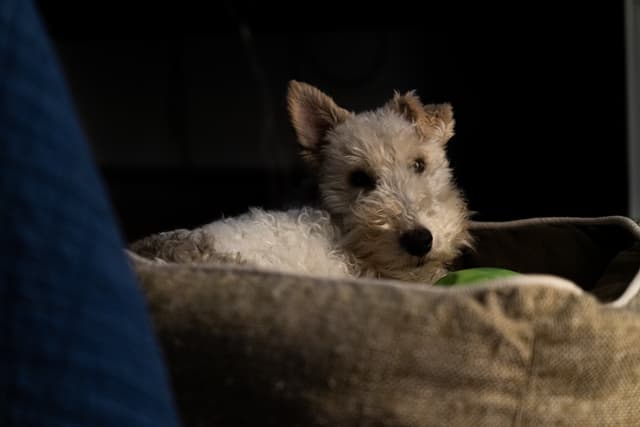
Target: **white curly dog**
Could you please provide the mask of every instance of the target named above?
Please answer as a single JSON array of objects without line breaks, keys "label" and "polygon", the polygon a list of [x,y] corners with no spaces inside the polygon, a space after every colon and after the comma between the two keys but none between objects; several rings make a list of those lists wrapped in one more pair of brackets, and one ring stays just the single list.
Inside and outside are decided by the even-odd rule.
[{"label": "white curly dog", "polygon": [[291,273],[327,276],[378,277],[431,284],[446,273],[450,265],[471,242],[468,230],[469,212],[460,191],[454,183],[445,148],[454,131],[453,113],[450,104],[423,105],[415,93],[397,94],[381,108],[356,114],[338,106],[330,97],[308,84],[291,81],[288,92],[289,113],[303,157],[317,177],[322,209],[304,208],[286,211],[266,211],[255,207],[240,216],[216,221],[193,230],[176,230],[151,236],[134,243],[130,249],[142,255],[151,254],[157,259],[169,262],[232,262]]}]

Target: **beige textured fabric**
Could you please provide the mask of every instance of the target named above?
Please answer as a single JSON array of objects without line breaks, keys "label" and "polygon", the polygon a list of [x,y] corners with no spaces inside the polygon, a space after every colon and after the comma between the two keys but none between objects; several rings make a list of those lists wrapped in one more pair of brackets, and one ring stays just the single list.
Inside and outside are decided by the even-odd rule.
[{"label": "beige textured fabric", "polygon": [[[491,264],[518,269],[529,274],[479,286],[449,289],[387,281],[325,279],[278,274],[230,266],[197,266],[155,263],[131,254],[132,262],[143,286],[167,358],[180,410],[186,426],[612,426],[640,426],[640,317],[632,310],[615,306],[634,307],[640,258],[634,246],[640,239],[637,227],[625,218],[587,219],[552,219],[496,224],[474,224],[479,250],[461,259],[460,267]],[[601,291],[605,304],[593,296]]]}]

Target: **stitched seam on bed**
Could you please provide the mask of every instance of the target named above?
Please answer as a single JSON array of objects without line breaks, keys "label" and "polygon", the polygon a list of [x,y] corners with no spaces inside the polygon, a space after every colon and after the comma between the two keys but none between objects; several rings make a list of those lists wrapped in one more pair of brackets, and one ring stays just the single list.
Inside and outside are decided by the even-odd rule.
[{"label": "stitched seam on bed", "polygon": [[522,425],[522,420],[524,411],[524,407],[529,397],[531,392],[535,367],[535,360],[536,338],[537,335],[536,330],[536,323],[535,319],[534,322],[530,347],[530,354],[529,365],[527,366],[526,373],[525,384],[516,409],[513,422],[513,427],[518,427]]}]

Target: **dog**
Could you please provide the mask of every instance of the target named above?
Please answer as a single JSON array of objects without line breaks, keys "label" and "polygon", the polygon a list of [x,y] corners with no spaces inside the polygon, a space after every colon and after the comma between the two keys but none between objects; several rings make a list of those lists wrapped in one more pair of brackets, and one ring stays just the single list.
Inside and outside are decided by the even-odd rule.
[{"label": "dog", "polygon": [[195,229],[161,233],[134,243],[130,248],[135,252],[169,262],[229,262],[285,272],[337,277],[373,277],[431,284],[447,273],[452,263],[472,242],[468,229],[470,213],[461,191],[455,183],[446,153],[446,144],[454,134],[453,110],[450,104],[423,104],[413,90],[404,94],[396,92],[386,104],[374,110],[355,113],[338,106],[333,99],[314,86],[293,80],[289,82],[287,98],[289,114],[303,158],[318,182],[321,209],[309,207],[280,211],[267,211],[254,207],[241,216],[222,219]]}]

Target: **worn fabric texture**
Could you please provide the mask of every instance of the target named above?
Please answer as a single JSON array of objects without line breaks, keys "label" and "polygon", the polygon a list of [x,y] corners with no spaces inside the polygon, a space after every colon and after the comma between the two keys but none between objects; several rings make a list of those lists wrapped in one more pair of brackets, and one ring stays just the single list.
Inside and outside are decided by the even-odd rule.
[{"label": "worn fabric texture", "polygon": [[[168,361],[181,415],[187,426],[629,426],[640,425],[640,317],[634,310],[634,290],[640,259],[634,245],[640,240],[636,225],[624,218],[596,219],[547,219],[509,223],[478,223],[472,228],[478,242],[477,250],[460,260],[461,266],[494,264],[517,269],[528,274],[481,285],[454,289],[379,280],[339,280],[281,274],[222,264],[207,266],[157,262],[129,253],[143,287]],[[598,286],[609,287],[601,301],[596,296]]]}]

